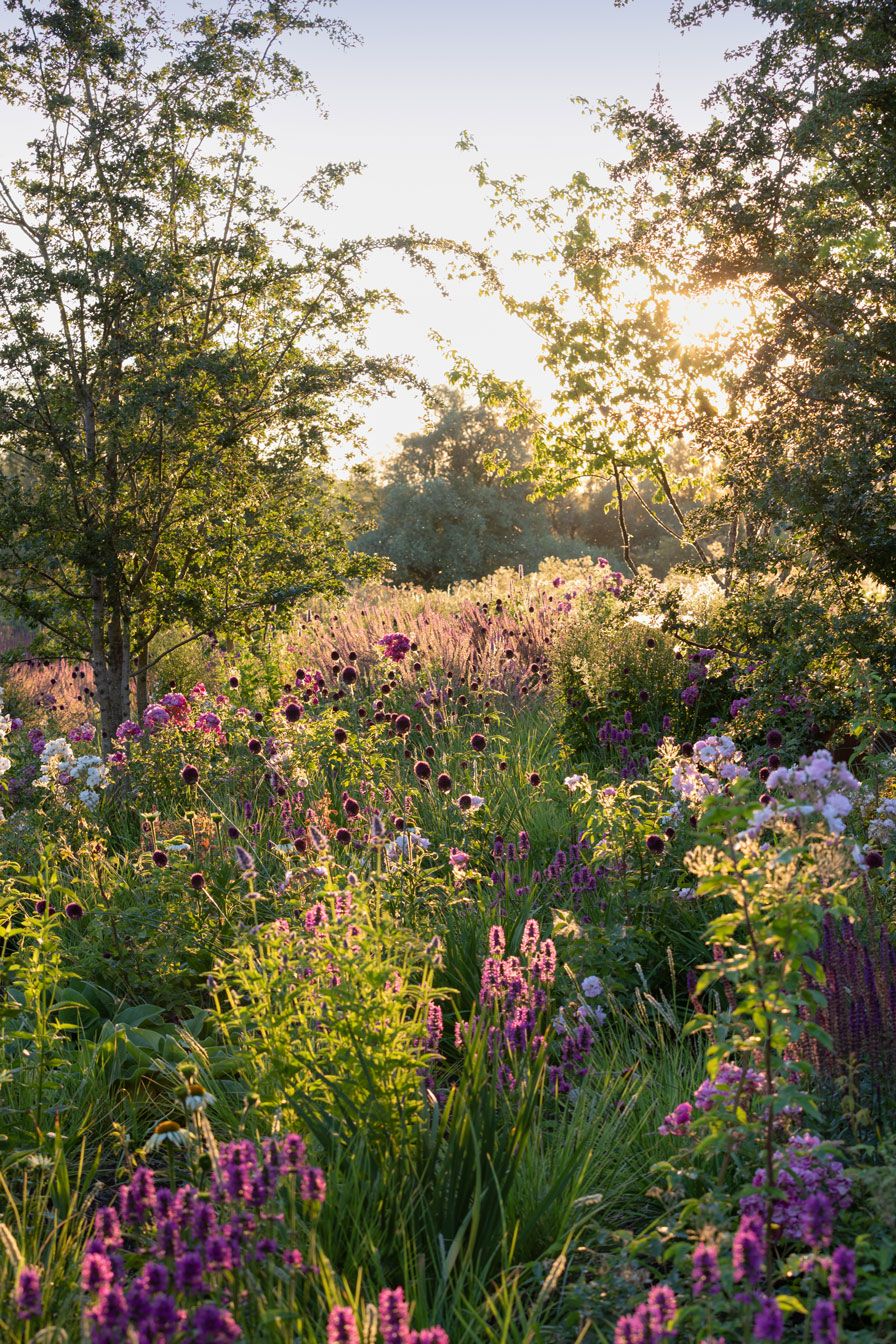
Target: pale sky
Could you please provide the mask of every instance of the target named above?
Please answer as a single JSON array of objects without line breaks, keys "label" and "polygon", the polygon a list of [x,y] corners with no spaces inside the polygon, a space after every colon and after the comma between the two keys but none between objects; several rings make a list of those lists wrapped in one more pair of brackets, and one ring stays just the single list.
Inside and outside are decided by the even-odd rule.
[{"label": "pale sky", "polygon": [[[497,177],[523,174],[537,191],[565,182],[576,170],[594,171],[597,158],[614,153],[613,143],[600,143],[573,97],[594,101],[622,96],[642,106],[659,80],[680,121],[695,126],[707,118],[700,102],[726,71],[725,52],[755,38],[761,29],[743,9],[683,35],[667,22],[669,0],[634,0],[620,9],[610,0],[340,0],[331,9],[358,33],[362,42],[346,51],[315,35],[298,42],[291,53],[315,80],[328,114],[324,119],[312,104],[296,98],[267,112],[264,123],[273,140],[263,172],[283,199],[291,198],[317,167],[328,162],[361,160],[366,170],[340,193],[337,208],[316,220],[328,237],[389,236],[409,228],[480,245],[491,221],[487,205],[469,170],[474,158],[455,148],[461,132],[469,132]],[[551,389],[538,365],[536,338],[519,322],[506,316],[495,299],[481,299],[474,285],[455,285],[444,299],[432,282],[397,258],[384,256],[370,269],[370,282],[397,291],[409,312],[377,318],[370,337],[374,352],[412,354],[418,373],[434,382],[445,377],[445,357],[428,336],[432,329],[481,369],[524,380],[545,400]],[[376,463],[394,450],[396,436],[416,429],[423,409],[418,395],[402,393],[380,402],[370,413],[365,456]],[[11,158],[28,138],[27,120],[8,108],[0,110],[0,134]],[[333,459],[339,469],[349,461],[343,451]],[[184,0],[165,0],[181,12]]]},{"label": "pale sky", "polygon": [[[345,188],[325,227],[342,236],[396,233],[408,226],[481,244],[490,217],[469,169],[472,159],[455,148],[460,132],[469,130],[481,154],[500,177],[522,172],[539,189],[561,182],[613,147],[598,143],[585,116],[569,100],[625,97],[639,105],[648,101],[658,78],[679,120],[695,126],[707,117],[700,102],[726,71],[725,52],[756,37],[759,27],[743,10],[682,35],[668,23],[668,0],[635,0],[621,9],[608,0],[452,0],[343,0],[335,10],[360,34],[363,43],[347,52],[311,38],[299,56],[317,82],[329,115],[322,121],[311,107],[294,102],[273,115],[268,126],[276,142],[268,167],[275,185],[290,194],[318,162],[361,159],[366,172]],[[524,377],[542,396],[549,390],[538,367],[536,340],[521,324],[505,316],[496,301],[481,299],[472,285],[442,299],[429,281],[393,258],[376,266],[375,280],[400,292],[409,315],[378,320],[373,336],[376,350],[413,353],[420,373],[435,381],[444,374],[445,358],[427,337],[433,328],[476,363],[507,377]],[[369,422],[368,452],[375,461],[392,450],[397,433],[413,431],[420,417],[420,402],[408,393],[375,407]]]}]

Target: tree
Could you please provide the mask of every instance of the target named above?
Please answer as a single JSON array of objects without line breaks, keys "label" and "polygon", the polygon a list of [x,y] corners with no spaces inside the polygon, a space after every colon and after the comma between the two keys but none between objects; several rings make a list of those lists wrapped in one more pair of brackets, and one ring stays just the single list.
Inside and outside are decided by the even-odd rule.
[{"label": "tree", "polygon": [[503,566],[534,568],[546,555],[569,556],[584,553],[585,548],[555,534],[544,504],[528,500],[526,485],[505,480],[506,470],[522,470],[529,458],[529,438],[522,429],[508,427],[495,411],[484,405],[469,406],[456,388],[440,388],[432,392],[427,425],[419,432],[402,438],[399,452],[386,464],[377,527],[359,540],[365,550],[389,556],[399,580],[439,587],[487,574]]},{"label": "tree", "polygon": [[[182,19],[141,0],[9,0],[15,23],[0,35],[0,97],[38,123],[26,157],[0,178],[0,598],[16,615],[41,628],[57,653],[90,657],[106,737],[130,712],[133,679],[140,707],[145,703],[151,640],[177,622],[220,635],[259,624],[266,614],[362,570],[365,558],[348,552],[340,509],[331,506],[322,469],[328,442],[354,432],[356,405],[407,372],[400,362],[371,358],[363,348],[367,316],[388,297],[364,287],[360,272],[377,239],[327,246],[263,185],[259,175],[260,112],[275,98],[314,90],[286,49],[301,34],[324,33],[340,44],[354,40],[348,28],[325,13],[330,0],[239,0],[191,7]],[[325,205],[355,165],[329,165],[304,186],[297,200]]]},{"label": "tree", "polygon": [[[835,568],[896,584],[896,22],[892,0],[750,0],[749,7],[763,27],[739,71],[719,84],[709,101],[713,114],[703,130],[684,132],[660,97],[645,111],[618,103],[608,121],[630,148],[615,177],[636,188],[661,177],[666,195],[653,223],[640,231],[639,246],[655,254],[677,235],[679,263],[695,286],[747,286],[762,302],[762,320],[743,338],[738,363],[726,372],[730,411],[701,427],[704,451],[718,454],[730,501],[758,530],[781,526],[803,551]],[[734,0],[705,0],[690,6],[676,4],[672,18],[683,30],[728,11]]]}]

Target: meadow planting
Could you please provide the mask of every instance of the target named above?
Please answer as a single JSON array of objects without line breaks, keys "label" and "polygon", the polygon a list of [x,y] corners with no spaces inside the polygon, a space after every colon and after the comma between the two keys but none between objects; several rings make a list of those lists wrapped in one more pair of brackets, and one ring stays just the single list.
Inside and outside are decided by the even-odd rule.
[{"label": "meadow planting", "polygon": [[[745,644],[746,612],[699,580],[635,583],[599,560],[505,572],[445,595],[371,585],[298,614],[288,630],[255,647],[186,644],[163,665],[149,705],[102,741],[89,669],[10,652],[4,674],[2,871],[1,1333],[6,1340],[221,1344],[225,1341],[560,1342],[883,1340],[896,1338],[896,1142],[892,1127],[896,1057],[896,947],[892,938],[896,784],[889,690],[863,662],[834,673],[795,641],[784,668],[773,650]],[[868,621],[874,597],[853,598]]]}]

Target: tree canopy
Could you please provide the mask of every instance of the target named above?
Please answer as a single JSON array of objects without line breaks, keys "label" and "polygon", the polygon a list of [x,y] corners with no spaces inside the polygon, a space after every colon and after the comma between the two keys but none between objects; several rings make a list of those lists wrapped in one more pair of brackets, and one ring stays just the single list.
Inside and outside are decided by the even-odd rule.
[{"label": "tree canopy", "polygon": [[154,635],[183,620],[195,631],[227,633],[362,569],[364,558],[348,552],[340,510],[329,500],[322,465],[329,442],[353,433],[357,406],[407,370],[400,362],[371,357],[364,347],[368,314],[389,297],[365,286],[361,270],[378,239],[327,245],[297,214],[299,206],[326,203],[354,166],[330,164],[302,187],[295,207],[282,204],[261,180],[259,115],[275,98],[314,93],[309,78],[288,53],[295,38],[317,32],[346,44],[353,34],[317,0],[194,6],[182,18],[143,0],[12,0],[13,25],[0,35],[0,96],[37,126],[25,157],[0,179],[0,595],[8,608],[45,633],[56,653],[91,657],[106,734],[129,714],[131,677],[144,689]]}]

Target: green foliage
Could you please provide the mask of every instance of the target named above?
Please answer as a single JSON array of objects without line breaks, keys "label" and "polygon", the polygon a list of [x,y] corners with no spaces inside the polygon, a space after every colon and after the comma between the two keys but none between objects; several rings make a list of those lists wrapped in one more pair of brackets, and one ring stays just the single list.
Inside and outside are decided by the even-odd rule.
[{"label": "green foliage", "polygon": [[569,557],[584,553],[584,545],[556,535],[544,504],[528,500],[526,486],[502,479],[502,473],[519,469],[526,462],[529,446],[526,434],[504,425],[497,414],[485,406],[467,407],[458,392],[447,388],[433,395],[428,426],[421,432],[404,438],[399,453],[391,460],[380,496],[378,526],[357,543],[365,550],[386,555],[392,563],[397,581],[418,583],[428,587],[443,587],[490,573],[505,565],[533,570],[546,555]]},{"label": "green foliage", "polygon": [[[356,406],[404,370],[362,350],[367,317],[384,297],[364,286],[359,274],[375,240],[326,246],[263,186],[257,170],[261,114],[275,99],[309,89],[308,78],[285,51],[291,36],[312,31],[347,42],[352,34],[315,5],[285,5],[262,11],[245,4],[178,18],[123,0],[88,7],[47,2],[36,8],[13,4],[15,19],[3,35],[1,96],[37,120],[28,155],[0,183],[0,275],[5,296],[0,341],[0,595],[11,611],[43,632],[55,652],[91,659],[106,735],[128,716],[130,679],[135,675],[141,709],[150,667],[165,655],[154,639],[180,623],[193,635],[260,628],[272,613],[370,568],[346,551],[347,516],[320,470],[329,442],[353,434]],[[336,164],[307,184],[301,198],[326,203],[353,168]]]}]

